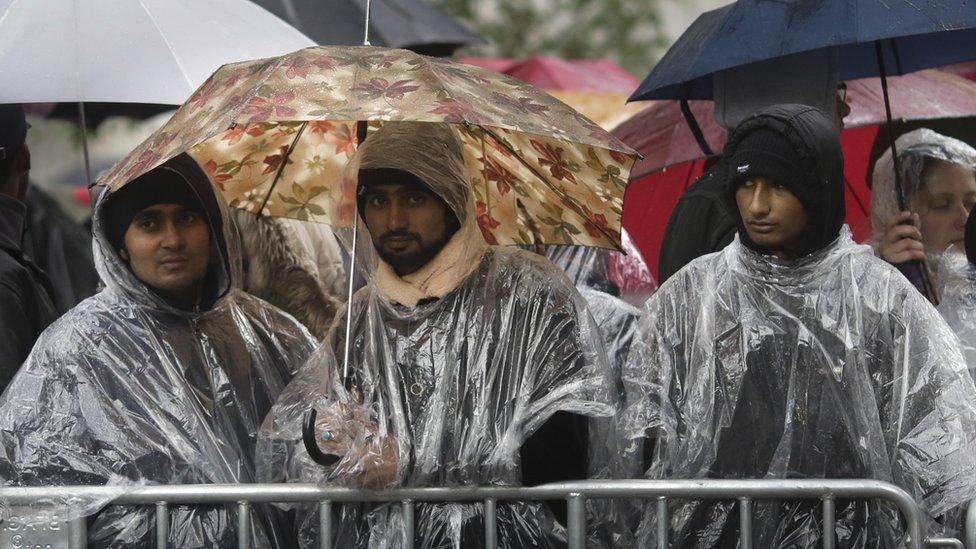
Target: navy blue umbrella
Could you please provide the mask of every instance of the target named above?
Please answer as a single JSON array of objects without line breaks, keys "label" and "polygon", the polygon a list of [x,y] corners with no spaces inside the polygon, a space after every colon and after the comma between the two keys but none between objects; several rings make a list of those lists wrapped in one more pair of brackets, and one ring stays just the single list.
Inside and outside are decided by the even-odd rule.
[{"label": "navy blue umbrella", "polygon": [[661,99],[712,99],[712,74],[723,70],[798,53],[828,48],[836,50],[840,80],[880,76],[878,48],[883,52],[881,59],[888,75],[903,74],[923,69],[976,59],[976,2],[968,0],[740,0],[734,3],[703,14],[688,28],[657,64],[631,97],[631,101]]},{"label": "navy blue umbrella", "polygon": [[[682,35],[653,69],[629,100],[677,99],[693,134],[706,154],[711,152],[688,106],[688,99],[713,99],[713,75],[720,71],[801,53],[829,49],[836,53],[839,79],[844,80],[880,76],[888,122],[887,126],[894,165],[896,192],[900,208],[906,209],[897,149],[891,126],[891,114],[886,77],[976,59],[976,2],[969,0],[739,0],[731,4],[701,15]],[[928,289],[929,281],[923,268],[923,279]]]}]

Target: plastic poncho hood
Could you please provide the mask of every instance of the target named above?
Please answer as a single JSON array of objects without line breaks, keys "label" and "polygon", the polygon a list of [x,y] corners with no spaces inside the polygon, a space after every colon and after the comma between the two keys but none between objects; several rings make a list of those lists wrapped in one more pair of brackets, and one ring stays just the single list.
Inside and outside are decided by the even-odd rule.
[{"label": "plastic poncho hood", "polygon": [[[894,483],[913,495],[931,517],[951,514],[976,494],[976,444],[972,427],[976,417],[976,392],[953,334],[937,312],[895,269],[873,255],[870,247],[854,244],[846,227],[834,244],[798,260],[785,261],[753,251],[737,240],[722,251],[698,258],[668,280],[648,302],[624,376],[628,403],[621,422],[630,439],[657,439],[648,478],[870,478]],[[820,508],[811,502],[756,502],[753,535],[757,547],[813,546],[820,543]],[[671,504],[672,544],[704,547],[734,545],[739,533],[736,504],[724,502],[686,502]],[[836,534],[839,546],[897,546],[900,520],[873,503],[838,501]],[[641,525],[641,544],[649,547],[655,535],[655,510],[649,505]]]},{"label": "plastic poncho hood", "polygon": [[[478,226],[471,189],[464,177],[459,141],[450,125],[389,122],[367,138],[359,152],[361,166],[402,169],[420,177],[457,212],[462,225],[438,256],[418,271],[401,279],[374,257],[377,267],[351,302],[350,378],[344,385],[336,354],[341,361],[346,331],[344,312],[329,338],[282,396],[264,425],[259,450],[263,480],[309,481],[358,486],[365,464],[377,456],[383,443],[396,446],[396,471],[391,486],[518,485],[521,481],[520,448],[528,437],[559,410],[585,416],[610,416],[615,409],[609,386],[609,370],[600,335],[576,290],[552,263],[527,251],[486,246]],[[465,547],[484,539],[481,504],[417,504],[416,542],[419,547]],[[401,547],[401,505],[345,505],[339,518],[335,541],[345,547]],[[334,426],[359,433],[376,431],[368,440],[356,435],[349,451],[337,465],[325,468],[312,462],[300,442],[302,414],[312,405],[327,419],[344,405],[359,420],[336,420]],[[549,546],[562,535],[547,507],[537,503],[499,504],[499,545],[512,547]],[[315,544],[318,521],[314,509],[299,513],[301,543],[306,546]],[[360,240],[361,249],[372,250],[370,242]],[[352,423],[371,427],[352,429]]]},{"label": "plastic poncho hood", "polygon": [[[836,129],[830,119],[820,110],[804,105],[789,104],[767,107],[750,116],[732,131],[723,153],[723,158],[729,158],[726,195],[729,212],[738,225],[739,240],[749,248],[760,249],[749,237],[741,218],[735,199],[736,190],[742,179],[743,170],[750,170],[750,165],[738,165],[734,160],[739,146],[754,132],[764,130],[774,132],[787,140],[794,150],[797,165],[796,171],[805,175],[800,181],[787,180],[776,181],[788,188],[805,206],[808,222],[797,254],[801,256],[820,250],[835,241],[844,223],[845,214],[843,156]],[[755,173],[758,177],[764,173]]]},{"label": "plastic poncho hood", "polygon": [[[196,313],[173,307],[143,283],[128,269],[106,237],[101,213],[111,194],[101,196],[94,220],[94,253],[104,289],[75,307],[43,333],[23,367],[0,400],[0,478],[10,485],[111,485],[123,492],[130,486],[144,484],[233,483],[254,482],[253,450],[260,423],[296,368],[310,355],[315,342],[293,318],[238,289],[239,259],[235,227],[199,167],[185,155],[162,166],[191,186],[207,207],[215,255],[210,265],[214,278],[208,307]],[[153,511],[147,507],[99,507],[106,502],[95,501],[71,511],[95,515],[89,519],[89,543],[99,546],[137,546],[150,544],[154,534]],[[222,506],[171,507],[169,544],[181,547],[227,546],[237,542],[234,511]],[[274,514],[261,506],[252,507],[252,541],[262,547],[282,545],[285,531]]]}]

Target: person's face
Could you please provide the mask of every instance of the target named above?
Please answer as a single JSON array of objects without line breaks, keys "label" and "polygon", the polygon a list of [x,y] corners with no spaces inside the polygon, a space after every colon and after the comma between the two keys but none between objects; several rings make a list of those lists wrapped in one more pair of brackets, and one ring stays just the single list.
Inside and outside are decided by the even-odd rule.
[{"label": "person's face", "polygon": [[739,186],[735,194],[736,203],[748,235],[755,244],[769,250],[773,255],[785,259],[793,258],[795,251],[800,247],[802,235],[807,225],[807,216],[804,206],[796,196],[784,187],[764,177],[754,177]]},{"label": "person's face", "polygon": [[959,165],[936,161],[926,168],[919,194],[914,203],[919,216],[922,241],[927,252],[943,252],[952,244],[962,244],[968,215],[976,203],[976,176],[972,170]]},{"label": "person's face", "polygon": [[448,239],[447,209],[431,192],[420,188],[395,184],[378,184],[370,186],[366,192],[363,214],[374,245],[381,257],[401,276],[414,272],[437,255]]},{"label": "person's face", "polygon": [[119,256],[129,264],[130,268],[137,278],[177,305],[188,309],[196,304],[210,258],[210,227],[201,214],[184,206],[175,204],[157,204],[140,211],[132,220],[124,236],[124,247]]}]

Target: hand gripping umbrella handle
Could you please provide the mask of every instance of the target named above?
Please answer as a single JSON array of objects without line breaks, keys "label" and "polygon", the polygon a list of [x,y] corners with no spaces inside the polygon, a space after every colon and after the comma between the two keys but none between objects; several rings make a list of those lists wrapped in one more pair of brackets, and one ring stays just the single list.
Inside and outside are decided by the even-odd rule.
[{"label": "hand gripping umbrella handle", "polygon": [[303,441],[305,448],[312,460],[321,465],[326,466],[331,466],[335,464],[340,460],[342,456],[323,452],[318,445],[315,434],[315,421],[317,416],[317,412],[314,407],[305,413],[303,421]]}]

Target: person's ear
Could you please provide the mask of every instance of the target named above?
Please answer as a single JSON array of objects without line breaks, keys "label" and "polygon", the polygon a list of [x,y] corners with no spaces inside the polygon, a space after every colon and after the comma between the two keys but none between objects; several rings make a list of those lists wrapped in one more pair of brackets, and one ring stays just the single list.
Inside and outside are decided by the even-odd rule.
[{"label": "person's ear", "polygon": [[130,259],[129,255],[125,247],[123,247],[119,250],[118,254],[121,259],[125,262],[127,263],[131,260]]}]

